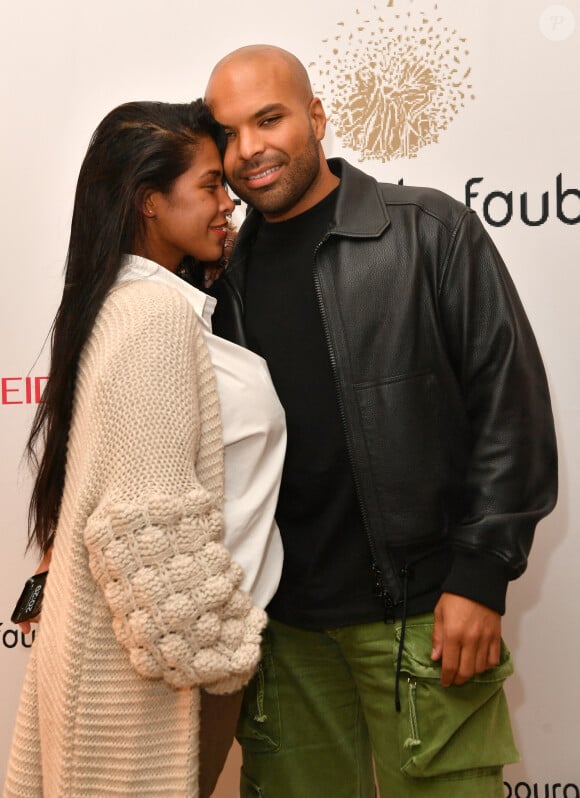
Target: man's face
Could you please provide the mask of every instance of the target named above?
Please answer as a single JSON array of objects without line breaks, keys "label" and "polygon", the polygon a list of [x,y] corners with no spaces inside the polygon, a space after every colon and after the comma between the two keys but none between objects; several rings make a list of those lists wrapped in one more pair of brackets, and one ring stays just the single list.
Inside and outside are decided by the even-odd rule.
[{"label": "man's face", "polygon": [[220,67],[211,79],[206,94],[206,98],[216,119],[226,128],[227,144],[224,160],[224,170],[228,181],[238,196],[264,214],[266,219],[278,221],[292,217],[306,210],[319,200],[316,189],[320,173],[321,155],[319,141],[324,132],[324,116],[319,100],[307,98],[300,90],[283,64],[249,60]]}]

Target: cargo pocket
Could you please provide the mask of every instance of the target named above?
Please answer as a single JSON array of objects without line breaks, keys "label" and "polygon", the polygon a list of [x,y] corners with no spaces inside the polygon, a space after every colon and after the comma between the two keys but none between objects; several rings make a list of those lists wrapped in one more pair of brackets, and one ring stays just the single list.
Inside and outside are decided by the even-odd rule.
[{"label": "cargo pocket", "polygon": [[245,690],[236,736],[240,744],[245,751],[259,752],[272,752],[280,749],[280,717],[277,682],[269,641],[269,633],[267,628],[263,633],[262,650],[262,658],[257,671]]},{"label": "cargo pocket", "polygon": [[[402,772],[411,777],[420,778],[444,777],[456,779],[471,778],[479,771],[488,771],[519,760],[519,756],[514,743],[503,685],[504,679],[513,672],[512,660],[508,650],[502,642],[500,664],[481,674],[477,674],[463,686],[442,687],[440,683],[440,665],[430,660],[433,626],[431,621],[414,624],[411,618],[407,623],[401,671],[401,707],[399,733],[399,744]],[[400,622],[395,633],[393,657],[396,664],[400,634]]]}]

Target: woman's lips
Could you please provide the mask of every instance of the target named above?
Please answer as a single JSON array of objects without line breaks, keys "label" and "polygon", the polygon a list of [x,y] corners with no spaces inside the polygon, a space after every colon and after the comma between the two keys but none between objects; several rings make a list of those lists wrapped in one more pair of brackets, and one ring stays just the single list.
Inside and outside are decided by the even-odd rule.
[{"label": "woman's lips", "polygon": [[210,226],[210,230],[217,234],[219,236],[225,239],[228,233],[229,229],[226,225],[220,225],[218,226]]}]

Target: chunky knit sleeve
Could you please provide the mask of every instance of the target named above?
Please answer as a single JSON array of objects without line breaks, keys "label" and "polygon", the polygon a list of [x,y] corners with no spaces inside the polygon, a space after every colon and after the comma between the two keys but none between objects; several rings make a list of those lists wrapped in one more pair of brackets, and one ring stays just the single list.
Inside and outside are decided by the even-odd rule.
[{"label": "chunky knit sleeve", "polygon": [[263,612],[252,607],[248,595],[236,590],[241,578],[241,569],[231,561],[227,549],[218,541],[220,518],[208,493],[200,485],[182,497],[157,496],[138,504],[116,502],[101,508],[90,518],[84,538],[91,554],[91,568],[96,581],[102,588],[113,615],[113,626],[118,640],[128,649],[133,666],[145,678],[163,678],[173,686],[210,685],[218,680],[231,681],[231,690],[242,686],[252,672],[258,658]]},{"label": "chunky knit sleeve", "polygon": [[91,571],[111,611],[116,639],[128,650],[132,665],[143,678],[162,678],[175,687],[201,686],[225,693],[238,689],[249,679],[260,657],[260,634],[266,615],[252,606],[249,596],[239,590],[241,570],[222,543],[223,455],[218,403],[211,365],[196,316],[186,301],[171,288],[139,281],[115,290],[103,309],[80,365],[77,392],[79,410],[84,405],[87,419],[85,460],[94,475],[94,503],[84,534]]}]

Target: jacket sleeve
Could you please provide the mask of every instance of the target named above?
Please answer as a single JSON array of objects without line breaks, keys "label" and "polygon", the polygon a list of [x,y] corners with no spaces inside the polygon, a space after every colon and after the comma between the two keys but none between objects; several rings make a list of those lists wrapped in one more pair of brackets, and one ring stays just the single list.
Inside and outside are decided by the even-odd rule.
[{"label": "jacket sleeve", "polygon": [[[251,675],[260,657],[260,634],[266,614],[252,606],[250,597],[239,590],[241,570],[222,543],[223,523],[221,477],[223,451],[219,411],[212,370],[198,320],[187,302],[170,288],[144,285],[120,288],[110,300],[113,309],[98,320],[93,345],[86,357],[100,359],[99,376],[91,392],[91,464],[98,486],[95,503],[84,533],[91,571],[111,611],[114,631],[119,642],[127,649],[134,669],[144,678],[163,679],[174,687],[202,686],[226,693],[241,688]],[[213,454],[204,453],[206,473],[212,475],[202,485],[196,472],[199,465],[201,433],[205,424],[204,439],[213,440]]]},{"label": "jacket sleeve", "polygon": [[554,427],[546,376],[534,336],[512,281],[498,252],[475,213],[467,211],[458,224],[444,269],[439,292],[441,314],[453,366],[460,385],[467,414],[471,447],[461,497],[461,514],[454,522],[450,535],[455,552],[454,564],[443,590],[470,597],[503,613],[508,581],[517,577],[524,571],[537,522],[554,508],[557,494],[557,459]]}]

